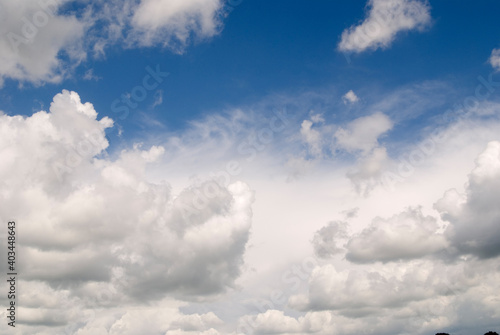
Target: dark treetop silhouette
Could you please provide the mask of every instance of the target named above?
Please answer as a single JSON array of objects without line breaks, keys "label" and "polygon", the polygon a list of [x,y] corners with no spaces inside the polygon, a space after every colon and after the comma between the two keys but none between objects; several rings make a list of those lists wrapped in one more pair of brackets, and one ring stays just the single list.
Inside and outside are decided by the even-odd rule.
[{"label": "dark treetop silhouette", "polygon": [[[485,334],[483,335],[500,335],[496,332],[490,331]],[[435,335],[449,335],[451,334],[445,333],[438,333]]]}]

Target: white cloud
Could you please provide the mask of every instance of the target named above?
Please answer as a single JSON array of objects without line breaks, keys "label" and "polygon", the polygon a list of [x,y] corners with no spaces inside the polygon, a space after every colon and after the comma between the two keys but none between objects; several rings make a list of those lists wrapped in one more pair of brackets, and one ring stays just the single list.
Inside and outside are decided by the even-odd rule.
[{"label": "white cloud", "polygon": [[221,333],[215,329],[212,328],[205,331],[194,331],[174,330],[170,330],[164,335],[220,335]]},{"label": "white cloud", "polygon": [[[462,190],[447,192],[447,196],[435,206],[442,213],[444,222],[438,219],[432,205],[451,184],[460,186],[465,180],[474,158],[489,139],[497,138],[499,124],[497,117],[479,121],[474,116],[474,120],[461,120],[438,135],[433,147],[426,146],[425,159],[414,166],[414,176],[407,183],[390,192],[378,190],[374,196],[364,199],[359,215],[365,219],[350,219],[350,229],[358,228],[360,232],[351,237],[351,243],[347,245],[348,259],[357,253],[357,264],[347,265],[338,257],[330,259],[328,264],[316,269],[311,276],[307,294],[297,294],[290,299],[288,307],[309,313],[318,310],[332,312],[332,322],[324,323],[318,334],[356,334],[367,330],[371,334],[403,333],[422,334],[434,333],[455,327],[477,327],[476,316],[483,314],[486,319],[493,320],[499,315],[498,304],[486,296],[499,285],[493,281],[498,277],[498,248],[494,247],[493,241],[498,239],[493,223],[499,221],[498,211],[493,203],[498,198],[500,159],[500,144],[493,141],[479,157],[462,196]],[[397,215],[391,214],[374,219],[366,220],[366,210],[378,211],[384,207],[391,213],[391,208],[419,204],[416,197],[426,202],[426,208],[407,209]],[[450,246],[457,248],[460,257],[448,258],[444,251],[453,251]],[[342,240],[332,238],[326,245],[338,249]],[[462,176],[453,182],[450,177],[458,167]],[[462,231],[463,240],[451,233],[458,225]],[[441,233],[448,223],[450,221],[446,234]],[[469,243],[473,239],[479,243]]]},{"label": "white cloud", "polygon": [[140,45],[149,46],[158,43],[165,45],[170,44],[174,38],[184,46],[192,33],[198,38],[204,38],[211,37],[218,33],[220,26],[220,12],[223,2],[219,0],[142,0],[134,12],[131,20],[131,24],[134,31],[132,35],[136,38],[136,43]]},{"label": "white cloud", "polygon": [[363,263],[380,261],[384,262],[418,258],[435,253],[447,247],[447,243],[445,237],[436,231],[440,228],[435,218],[423,215],[420,209],[408,209],[408,210],[392,217],[386,220],[379,218],[374,219],[368,227],[358,234],[351,237],[347,245],[347,260],[359,263]]},{"label": "white cloud", "polygon": [[426,1],[414,0],[369,0],[368,5],[370,8],[366,18],[359,25],[353,26],[343,31],[339,47],[340,50],[346,52],[362,52],[368,49],[388,48],[394,40],[399,32],[414,30],[421,30],[429,24],[430,20],[430,8]]},{"label": "white cloud", "polygon": [[308,145],[309,151],[314,157],[321,156],[323,147],[322,142],[322,136],[320,132],[316,129],[312,128],[315,122],[308,120],[304,120],[301,125],[300,133],[304,142]]},{"label": "white cloud", "polygon": [[498,222],[500,222],[500,212],[497,200],[500,196],[500,142],[494,141],[489,143],[484,152],[477,158],[475,167],[469,176],[465,196],[460,196],[457,191],[449,190],[442,199],[437,202],[435,206],[442,214],[443,219],[451,223],[446,231],[446,235],[450,240],[452,245],[460,254],[472,254],[482,258],[496,257],[500,255]]},{"label": "white cloud", "polygon": [[489,61],[492,67],[496,69],[497,71],[500,70],[500,49],[494,49],[491,54]]},{"label": "white cloud", "polygon": [[298,321],[291,317],[285,316],[283,312],[274,310],[269,310],[264,313],[256,316],[255,322],[258,326],[255,330],[254,334],[266,334],[289,333],[298,333],[300,330],[300,326]]},{"label": "white cloud", "polygon": [[[309,281],[309,291],[307,295],[298,295],[291,297],[289,303],[292,307],[302,310],[329,310],[353,318],[371,315],[380,315],[383,309],[401,309],[407,304],[434,298],[454,292],[458,293],[468,286],[479,285],[479,278],[475,277],[468,280],[466,272],[467,265],[463,263],[447,266],[429,261],[414,261],[409,263],[388,265],[374,269],[363,269],[337,270],[335,266],[330,264],[314,269]],[[448,272],[443,271],[444,267]]]},{"label": "white cloud", "polygon": [[105,335],[117,335],[121,334],[128,335],[136,335],[143,334],[145,331],[149,333],[165,334],[172,324],[178,318],[183,316],[178,310],[181,304],[166,300],[156,304],[153,308],[149,306],[137,306],[130,308],[97,309],[79,324],[75,322],[69,325],[65,329],[67,334],[84,335],[100,334]]},{"label": "white cloud", "polygon": [[342,98],[344,104],[350,103],[352,104],[358,102],[359,100],[358,96],[352,91],[354,90],[349,90]]},{"label": "white cloud", "polygon": [[305,174],[314,165],[317,160],[321,159],[326,152],[325,141],[325,137],[330,136],[331,127],[327,125],[322,125],[325,121],[322,114],[314,114],[311,110],[309,119],[303,120],[300,126],[300,140],[305,146],[300,155],[290,156],[287,161],[286,164],[288,170],[288,180],[293,180]]},{"label": "white cloud", "polygon": [[390,161],[386,149],[382,147],[379,147],[372,150],[372,152],[364,156],[359,159],[355,168],[347,173],[347,176],[353,185],[357,193],[366,196],[376,187],[380,185],[380,179],[383,172],[384,172]]},{"label": "white cloud", "polygon": [[334,134],[334,149],[340,149],[356,155],[358,157],[356,166],[347,173],[347,176],[352,183],[357,193],[367,196],[379,183],[380,176],[388,164],[389,160],[386,149],[380,145],[378,140],[383,134],[392,129],[393,123],[390,118],[381,112],[378,112],[371,115],[357,118],[349,123],[344,127],[339,127]]},{"label": "white cloud", "polygon": [[322,330],[323,327],[331,322],[331,317],[330,313],[326,312],[307,313],[306,315],[297,319],[286,315],[282,311],[276,310],[267,310],[267,311],[256,316],[245,319],[243,317],[240,321],[242,329],[248,329],[253,335],[276,334],[315,334]]},{"label": "white cloud", "polygon": [[[251,224],[253,193],[243,182],[232,182],[226,187],[210,181],[188,187],[175,197],[166,182],[150,183],[145,174],[148,166],[156,163],[164,153],[164,147],[155,146],[143,151],[139,145],[123,150],[114,161],[109,159],[104,151],[108,145],[104,130],[113,125],[109,118],[97,119],[98,114],[90,103],[82,104],[77,93],[64,91],[54,97],[49,112],[41,111],[27,117],[0,115],[0,176],[2,186],[0,218],[15,218],[25,229],[23,236],[23,279],[29,281],[41,281],[52,287],[70,291],[73,296],[83,300],[95,295],[98,305],[124,300],[151,301],[160,299],[168,293],[180,299],[198,299],[219,294],[234,286],[234,281],[240,274]],[[107,291],[108,300],[100,301],[99,292]]]},{"label": "white cloud", "polygon": [[163,102],[163,90],[157,90],[154,95],[155,101],[153,103],[152,108],[156,108],[154,107],[161,105]]},{"label": "white cloud", "polygon": [[[87,58],[89,52],[98,57],[102,57],[107,47],[114,44],[119,44],[125,47],[148,47],[156,45],[166,47],[180,54],[190,42],[203,40],[218,34],[222,27],[223,0],[183,0],[99,1],[91,2],[78,9],[75,15],[62,15],[58,10],[69,2],[65,0],[28,0],[19,2],[1,1],[2,11],[6,13],[0,26],[0,35],[5,36],[0,41],[0,87],[6,78],[39,85],[47,82],[56,83],[71,75],[74,68]],[[84,79],[97,79],[91,71],[85,74]]]},{"label": "white cloud", "polygon": [[171,327],[181,329],[185,331],[202,331],[210,329],[210,328],[220,326],[224,322],[212,312],[204,314],[200,315],[198,314],[184,315],[180,317],[172,323]]},{"label": "white cloud", "polygon": [[461,324],[460,328],[476,327],[478,315],[483,315],[484,319],[481,323],[489,322],[493,325],[497,325],[498,305],[485,296],[492,293],[496,298],[500,294],[492,292],[499,286],[495,281],[500,275],[494,261],[482,262],[471,261],[445,264],[427,260],[391,264],[376,268],[341,270],[330,264],[315,269],[309,281],[309,291],[307,295],[298,294],[289,300],[290,307],[308,311],[305,317],[319,313],[330,313],[330,318],[324,320],[314,334],[358,334],[369,329],[368,333],[379,335],[390,333],[402,333],[423,334],[436,333],[439,329],[443,330]]},{"label": "white cloud", "polygon": [[[496,187],[498,163],[495,145],[479,159],[465,192],[460,188],[485,142],[498,137],[499,122],[490,112],[487,120],[464,120],[462,127],[446,129],[446,135],[415,169],[414,175],[390,192],[380,187],[364,199],[351,193],[345,174],[354,163],[325,155],[308,177],[287,184],[282,163],[304,141],[299,132],[303,119],[287,119],[289,132],[274,133],[273,141],[256,145],[264,147],[220,193],[204,200],[199,195],[214,189],[201,177],[235,159],[244,165],[249,155],[236,153],[234,148],[250,134],[269,126],[268,119],[241,111],[196,121],[188,131],[154,141],[156,145],[136,145],[108,155],[105,132],[113,121],[100,118],[91,104],[82,104],[76,93],[65,92],[56,96],[50,110],[27,117],[0,115],[0,202],[0,218],[15,216],[23,225],[24,263],[21,301],[26,301],[19,313],[26,316],[25,333],[44,334],[64,333],[61,324],[68,324],[68,334],[177,334],[236,335],[238,317],[249,322],[254,333],[337,335],[368,333],[374,335],[406,333],[424,335],[455,327],[476,329],[479,317],[482,324],[498,325],[500,290],[499,258],[485,258],[475,251],[461,249],[457,258],[428,257],[437,247],[433,204],[448,188],[457,187],[457,192],[448,191],[441,212],[453,227],[463,223],[464,208],[473,208],[475,217],[496,216],[492,205],[478,195],[483,191],[496,200],[499,195],[486,186]],[[358,233],[350,238],[359,242],[356,249],[362,260],[355,264],[342,258],[347,237],[343,228],[323,223],[346,219],[349,215],[349,228]],[[258,315],[244,304],[250,299],[270,298],[275,288],[290,305],[276,304]],[[369,146],[351,145],[351,151],[362,159],[386,152],[376,135]],[[301,261],[315,249],[333,257],[320,259],[314,272],[304,271]],[[233,180],[242,178],[256,189],[257,201],[252,205],[253,193],[244,185]],[[51,166],[57,161],[66,166],[59,179]],[[397,142],[398,150],[409,153],[415,146]],[[373,256],[360,242],[373,241]],[[161,300],[164,295],[197,303]],[[367,168],[367,176],[379,170],[377,162],[374,169]],[[404,210],[423,203],[421,210]],[[311,122],[323,122],[316,116],[308,118]],[[459,248],[451,234],[449,242]],[[4,248],[5,238],[0,238],[0,248]],[[0,262],[0,272],[5,272],[5,264]],[[358,208],[357,215],[347,209]],[[171,184],[164,182],[166,173]],[[0,332],[7,328],[1,323]]]},{"label": "white cloud", "polygon": [[83,79],[85,80],[94,81],[98,81],[102,79],[102,78],[94,74],[94,73],[93,69],[88,69],[84,74]]},{"label": "white cloud", "polygon": [[[25,82],[32,82],[36,84],[47,82],[59,82],[66,76],[68,71],[86,57],[86,53],[83,49],[82,44],[85,28],[85,24],[72,15],[57,15],[58,8],[66,2],[61,0],[47,1],[29,0],[17,2],[2,1],[3,10],[7,13],[0,26],[0,33],[4,38],[0,39],[0,85],[8,78]],[[65,54],[70,61],[63,62],[60,57],[61,52]]]},{"label": "white cloud", "polygon": [[222,28],[222,21],[224,17],[222,0],[142,0],[138,1],[130,0],[112,0],[110,1],[100,1],[89,5],[96,19],[106,23],[104,27],[100,28],[97,36],[91,34],[94,54],[98,57],[104,55],[108,46],[118,43],[130,48],[139,47],[148,47],[157,45],[168,48],[177,53],[182,53],[187,45],[191,42],[197,42],[214,36],[219,33]]},{"label": "white cloud", "polygon": [[0,138],[2,156],[5,157],[0,165],[0,173],[6,176],[10,173],[20,179],[8,178],[9,185],[25,180],[27,187],[32,180],[34,186],[30,196],[35,197],[39,195],[38,185],[43,190],[54,192],[58,189],[65,190],[59,184],[59,178],[66,176],[65,171],[74,171],[76,180],[81,169],[85,169],[95,155],[101,154],[108,146],[108,142],[105,136],[105,129],[111,127],[113,123],[109,118],[105,117],[98,121],[96,113],[91,103],[82,104],[78,95],[74,92],[63,91],[63,93],[55,96],[51,106],[51,112],[40,111],[29,117],[0,115],[0,127],[1,131]]},{"label": "white cloud", "polygon": [[393,125],[392,121],[383,113],[378,112],[368,116],[358,118],[351,122],[344,128],[340,128],[335,132],[334,136],[336,140],[336,145],[340,148],[349,152],[361,151],[367,153],[378,146],[378,138],[383,134],[392,129]]}]

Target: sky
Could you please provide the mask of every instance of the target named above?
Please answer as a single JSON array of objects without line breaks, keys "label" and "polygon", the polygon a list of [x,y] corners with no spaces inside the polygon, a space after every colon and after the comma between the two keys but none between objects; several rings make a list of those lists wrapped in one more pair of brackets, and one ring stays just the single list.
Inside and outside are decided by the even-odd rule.
[{"label": "sky", "polygon": [[[144,334],[172,335],[357,334],[480,334],[500,330],[500,89],[500,2],[491,0],[466,1],[410,0],[267,1],[259,0],[124,0],[120,1],[0,0],[0,222],[1,274],[1,334],[127,335]],[[16,327],[8,326],[8,252],[8,221],[16,221]]]}]

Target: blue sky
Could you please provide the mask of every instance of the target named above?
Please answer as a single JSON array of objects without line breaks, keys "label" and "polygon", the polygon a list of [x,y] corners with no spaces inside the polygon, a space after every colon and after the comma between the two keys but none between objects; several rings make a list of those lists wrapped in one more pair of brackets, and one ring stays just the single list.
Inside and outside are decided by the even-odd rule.
[{"label": "blue sky", "polygon": [[[499,213],[500,165],[500,38],[498,1],[378,0],[330,1],[117,0],[109,1],[26,0],[15,2],[0,1],[0,221],[16,221],[20,231],[18,243],[20,271],[17,328],[2,322],[0,331],[7,334],[121,334],[208,335],[319,334],[479,334],[500,329]],[[6,249],[6,231],[1,232],[0,248]],[[4,307],[10,302],[2,296],[0,303]]]},{"label": "blue sky", "polygon": [[[242,1],[224,21],[221,33],[213,38],[188,45],[182,55],[172,53],[168,49],[156,46],[137,49],[123,49],[121,45],[111,47],[101,59],[89,59],[76,69],[71,77],[55,85],[34,86],[27,82],[21,90],[17,81],[9,79],[3,89],[2,110],[16,112],[15,107],[27,110],[39,108],[39,103],[48,106],[54,94],[64,89],[76,90],[86,100],[90,100],[105,115],[112,116],[110,105],[113,100],[137,85],[145,74],[145,67],[159,64],[162,70],[171,73],[170,77],[158,88],[163,91],[165,103],[151,111],[153,93],[136,110],[146,111],[159,121],[174,129],[201,114],[226,107],[248,104],[274,93],[289,93],[333,87],[340,92],[354,88],[386,92],[399,86],[429,80],[442,80],[457,83],[455,89],[462,89],[466,92],[474,88],[476,75],[488,71],[487,59],[492,47],[500,43],[496,30],[495,1],[481,1],[472,6],[466,1],[457,1],[451,6],[445,2],[432,3],[432,24],[422,33],[409,32],[398,38],[389,50],[369,51],[360,55],[350,55],[351,64],[337,48],[341,31],[364,17],[365,1],[319,1],[308,7],[300,1],[283,4],[279,2]],[[89,68],[100,80],[82,80]]]}]

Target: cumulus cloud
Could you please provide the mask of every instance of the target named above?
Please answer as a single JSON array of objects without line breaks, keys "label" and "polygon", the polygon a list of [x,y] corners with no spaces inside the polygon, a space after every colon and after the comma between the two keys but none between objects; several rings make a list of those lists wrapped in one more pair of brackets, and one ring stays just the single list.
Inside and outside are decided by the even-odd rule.
[{"label": "cumulus cloud", "polygon": [[142,0],[138,1],[132,0],[113,0],[109,1],[98,1],[89,5],[88,9],[94,14],[92,24],[99,21],[101,25],[97,30],[94,25],[89,31],[89,37],[92,42],[91,48],[97,57],[104,55],[107,47],[117,43],[129,48],[159,46],[165,47],[177,53],[182,53],[187,45],[191,42],[204,40],[218,34],[222,28],[222,21],[225,15],[222,0]]},{"label": "cumulus cloud", "polygon": [[346,256],[347,260],[358,263],[364,263],[380,261],[384,262],[408,259],[413,259],[423,257],[441,250],[447,247],[447,243],[445,237],[441,234],[436,233],[439,227],[436,219],[430,216],[424,216],[419,208],[414,209],[410,208],[409,209],[388,219],[377,218],[373,220],[371,224],[361,232],[351,237],[347,245],[347,252]]},{"label": "cumulus cloud", "polygon": [[494,49],[491,54],[489,61],[492,67],[498,71],[499,69],[500,71],[500,49]]},{"label": "cumulus cloud", "polygon": [[200,315],[198,314],[184,315],[179,318],[172,323],[171,327],[181,329],[184,331],[202,331],[207,330],[214,327],[220,326],[224,322],[212,312],[204,314]]},{"label": "cumulus cloud", "polygon": [[[323,324],[317,334],[356,334],[371,324],[370,334],[398,333],[402,329],[415,334],[423,334],[455,325],[475,325],[477,316],[482,314],[487,320],[494,320],[498,314],[498,305],[486,297],[490,294],[497,296],[493,291],[499,285],[495,281],[500,274],[497,264],[497,258],[500,254],[498,247],[498,232],[499,212],[495,202],[498,197],[500,174],[500,142],[494,141],[477,157],[475,167],[469,175],[464,195],[451,189],[435,205],[445,222],[445,232],[436,218],[423,214],[421,208],[410,208],[388,219],[376,218],[360,232],[352,236],[346,246],[346,259],[359,264],[352,268],[328,264],[315,268],[309,280],[309,289],[307,293],[294,295],[289,300],[289,307],[309,313],[320,311],[331,311],[331,321]],[[427,256],[441,255],[444,250],[460,256],[453,259]]]},{"label": "cumulus cloud", "polygon": [[353,318],[371,315],[377,315],[381,313],[381,309],[390,309],[401,308],[410,303],[433,298],[442,295],[447,295],[452,292],[461,290],[465,287],[479,284],[479,277],[472,280],[467,279],[466,265],[462,264],[450,266],[447,274],[443,270],[443,266],[429,261],[417,261],[400,266],[396,264],[372,270],[365,269],[339,270],[331,264],[325,265],[314,270],[309,281],[309,291],[307,295],[297,295],[290,298],[289,303],[291,307],[301,310],[326,310],[335,311],[342,315]]},{"label": "cumulus cloud", "polygon": [[194,331],[174,330],[170,330],[164,335],[221,335],[221,333],[215,329],[212,328],[205,331]]},{"label": "cumulus cloud", "polygon": [[339,45],[339,50],[346,52],[362,52],[369,49],[388,48],[395,39],[398,33],[413,30],[421,30],[429,24],[431,19],[430,14],[430,7],[426,1],[414,0],[369,0],[368,4],[369,10],[367,15],[364,21],[343,31]]},{"label": "cumulus cloud", "polygon": [[187,1],[183,0],[142,0],[139,5],[135,10],[131,19],[131,25],[134,30],[133,35],[137,35],[136,40],[137,44],[147,46],[158,43],[168,45],[174,38],[184,46],[192,33],[199,38],[211,37],[217,33],[220,27],[220,12],[223,2],[220,0],[191,0]]},{"label": "cumulus cloud", "polygon": [[348,103],[352,104],[358,102],[359,100],[358,96],[352,91],[354,90],[349,90],[342,98],[344,104],[348,104]]},{"label": "cumulus cloud", "polygon": [[[90,335],[96,334],[103,335],[137,335],[146,333],[176,335],[192,335],[196,334],[213,335],[217,335],[222,334],[205,323],[200,329],[195,331],[191,330],[189,322],[180,324],[178,322],[179,320],[212,319],[219,319],[214,313],[184,315],[178,311],[180,306],[178,302],[166,300],[151,306],[137,306],[125,308],[99,309],[93,311],[89,311],[87,316],[80,324],[76,323],[65,327],[65,334]],[[187,329],[178,328],[186,325]]]},{"label": "cumulus cloud", "polygon": [[[2,10],[6,13],[0,26],[0,35],[5,36],[0,41],[0,86],[8,78],[25,82],[32,82],[38,84],[45,82],[60,82],[65,76],[70,68],[86,57],[81,41],[85,31],[85,23],[74,16],[59,14],[59,9],[67,2],[62,0],[45,1],[29,0],[17,2],[2,1]],[[65,54],[67,61],[62,61],[61,54]]]},{"label": "cumulus cloud", "polygon": [[459,323],[465,328],[469,325],[477,325],[477,317],[481,315],[492,324],[497,324],[498,305],[486,298],[490,294],[498,298],[499,293],[493,291],[500,285],[494,281],[499,279],[500,274],[494,260],[482,261],[474,260],[454,262],[453,264],[445,264],[431,260],[418,260],[401,263],[392,263],[376,267],[340,270],[331,264],[316,268],[309,279],[309,293],[292,296],[289,300],[289,307],[307,312],[306,317],[319,313],[330,313],[330,317],[324,320],[314,334],[358,334],[369,329],[368,333],[380,335],[390,333],[408,332],[414,334],[422,334],[434,333],[439,329],[443,330]]},{"label": "cumulus cloud", "polygon": [[451,190],[446,193],[444,197],[436,203],[435,208],[440,211],[443,219],[451,223],[445,233],[454,248],[461,254],[472,254],[481,258],[496,257],[500,255],[500,247],[498,243],[500,236],[499,228],[500,218],[500,211],[497,200],[500,195],[500,141],[491,141],[483,152],[479,155],[475,163],[475,167],[469,176],[465,195],[460,195],[457,191]]},{"label": "cumulus cloud", "polygon": [[[91,103],[82,104],[78,95],[74,92],[63,91],[63,93],[56,95],[51,105],[51,112],[40,111],[29,117],[0,115],[1,142],[1,151],[3,159],[0,166],[0,173],[5,176],[17,176],[18,178],[4,178],[3,182],[6,187],[14,187],[18,184],[25,183],[25,187],[33,186],[29,196],[43,204],[44,198],[37,199],[42,191],[58,193],[63,192],[68,185],[60,185],[59,181],[67,177],[73,182],[78,178],[79,174],[91,164],[93,157],[104,153],[108,146],[108,142],[105,136],[105,130],[113,125],[113,121],[107,117],[97,120],[97,115]],[[73,174],[67,174],[73,170]]]},{"label": "cumulus cloud", "polygon": [[322,330],[325,325],[331,322],[331,315],[327,312],[322,312],[308,313],[304,316],[297,319],[286,315],[282,311],[276,310],[269,310],[255,316],[241,319],[239,328],[256,335],[273,334],[315,334]]},{"label": "cumulus cloud", "polygon": [[[89,52],[97,57],[103,57],[108,46],[118,44],[125,47],[147,47],[158,45],[169,48],[177,53],[182,53],[187,45],[192,41],[199,41],[216,35],[221,29],[223,16],[223,0],[155,0],[97,1],[88,3],[76,10],[76,14],[66,14],[67,0],[30,0],[17,2],[1,1],[3,15],[0,35],[6,36],[0,40],[0,86],[7,79],[42,84],[47,82],[56,83],[71,75],[73,69],[86,59]],[[85,79],[96,79],[91,72],[86,72]]]},{"label": "cumulus cloud", "polygon": [[273,310],[269,310],[264,313],[257,315],[255,322],[259,325],[258,326],[254,333],[261,334],[291,333],[296,333],[300,331],[300,326],[297,320],[291,317],[285,316],[282,311]]},{"label": "cumulus cloud", "polygon": [[[189,187],[175,188],[160,180],[166,176],[162,158],[182,157],[180,165],[193,157],[185,141],[187,137],[199,143],[195,152],[206,152],[217,146],[210,130],[216,128],[217,137],[233,143],[236,130],[232,121],[214,118],[199,123],[189,135],[173,139],[172,143],[153,146],[138,145],[127,147],[121,152],[108,154],[106,133],[114,124],[109,118],[100,118],[91,103],[82,103],[77,93],[65,91],[55,97],[50,109],[26,117],[0,115],[0,200],[5,206],[0,207],[0,220],[15,216],[22,225],[23,267],[20,314],[25,316],[22,326],[27,333],[48,334],[60,333],[75,334],[138,334],[147,333],[190,335],[242,335],[231,321],[245,313],[234,308],[240,296],[226,296],[222,304],[186,304],[163,297],[204,301],[234,286],[242,270],[242,259],[249,234],[253,194],[245,184],[233,183],[225,187],[208,182],[196,182]],[[326,255],[309,279],[309,272],[294,278],[302,283],[309,281],[308,291],[291,289],[284,295],[295,294],[284,311],[273,310],[243,317],[240,330],[248,329],[250,333],[342,335],[368,332],[375,335],[400,333],[427,334],[456,325],[477,327],[478,318],[489,324],[497,323],[500,282],[497,259],[463,248],[453,234],[440,235],[436,220],[423,214],[421,209],[410,209],[394,216],[363,221],[372,206],[374,212],[403,204],[407,199],[397,199],[400,194],[380,200],[361,199],[364,205],[357,218],[354,210],[343,213],[354,228],[360,222],[370,224],[352,237],[347,252],[358,254],[357,264],[344,263],[337,257],[329,263],[327,258],[340,253],[349,237],[339,222],[329,224],[315,233],[310,227],[305,239],[312,239],[317,256]],[[464,194],[449,190],[436,207],[453,228],[465,222],[467,207],[476,218],[492,218],[488,225],[492,236],[495,222],[494,199],[498,199],[498,143],[494,142],[477,161]],[[314,193],[336,194],[341,207],[330,207],[333,198],[327,198],[325,213],[313,213],[318,217],[359,205],[345,200],[340,191],[321,176]],[[461,255],[448,264],[440,258],[426,257],[436,251],[443,240],[456,248]],[[354,146],[351,152],[367,158],[382,148],[377,137],[365,155],[361,145]],[[249,295],[268,288],[259,281],[256,289],[248,288]],[[286,235],[294,249],[302,239]],[[266,215],[261,226],[265,235],[270,234]],[[150,167],[157,167],[158,177],[151,181]],[[200,306],[212,308],[218,315],[195,309]],[[301,205],[310,194],[299,195]],[[0,238],[0,248],[5,248],[5,238]],[[256,283],[247,279],[245,289]],[[296,139],[301,122],[293,130]],[[0,262],[0,272],[5,272],[5,264]],[[284,233],[278,229],[276,236],[281,239]],[[313,116],[310,122],[320,122],[320,118]],[[380,202],[391,203],[380,210]],[[458,147],[468,140],[461,137]],[[0,305],[5,303],[6,297],[0,297]],[[490,129],[487,138],[497,133]],[[189,309],[188,316],[178,312]],[[464,133],[454,130],[455,137]]]},{"label": "cumulus cloud", "polygon": [[[211,180],[187,187],[175,196],[166,182],[151,183],[146,177],[147,166],[157,164],[164,152],[163,146],[153,146],[145,150],[139,144],[124,150],[111,160],[105,151],[108,146],[105,131],[114,124],[108,117],[100,118],[91,103],[82,103],[77,93],[65,91],[55,96],[49,111],[41,111],[27,117],[0,115],[0,170],[1,200],[0,219],[14,218],[23,229],[22,286],[27,287],[33,283],[42,283],[57,294],[68,294],[82,306],[100,307],[128,302],[145,303],[160,300],[168,294],[182,300],[199,300],[222,293],[234,286],[235,279],[239,277],[251,225],[253,193],[245,183],[235,182],[223,185]],[[54,313],[35,314],[32,323],[58,325],[66,322],[64,316],[56,320],[47,317]],[[211,313],[200,318],[210,326],[218,322]],[[50,299],[39,300],[41,310],[51,304]],[[187,325],[192,319],[181,319],[179,324]]]}]

